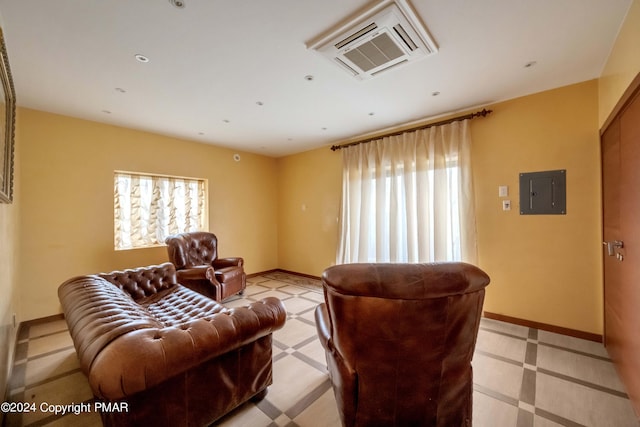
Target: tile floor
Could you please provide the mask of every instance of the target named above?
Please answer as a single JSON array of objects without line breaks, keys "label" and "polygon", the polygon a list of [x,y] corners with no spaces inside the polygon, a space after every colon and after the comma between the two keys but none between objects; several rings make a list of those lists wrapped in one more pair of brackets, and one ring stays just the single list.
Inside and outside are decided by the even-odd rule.
[{"label": "tile floor", "polygon": [[[488,319],[482,319],[474,359],[474,410],[473,421],[475,427],[549,427],[554,426],[639,427],[628,399],[603,346],[596,343]],[[247,403],[216,423],[220,426],[245,426],[332,427],[340,424],[332,389],[327,376],[324,353],[316,335],[312,310],[324,299],[317,281],[283,273],[272,273],[250,279],[244,297],[224,303],[229,306],[237,306],[270,295],[283,299],[287,308],[288,318],[285,327],[274,334],[274,381],[265,399],[257,404]],[[91,401],[92,395],[86,379],[80,370],[64,319],[20,328],[14,366],[9,388],[9,399],[16,402],[78,403]],[[20,415],[10,414],[4,420],[5,427],[26,426],[101,426],[99,414],[88,412],[63,416],[37,411]]]}]

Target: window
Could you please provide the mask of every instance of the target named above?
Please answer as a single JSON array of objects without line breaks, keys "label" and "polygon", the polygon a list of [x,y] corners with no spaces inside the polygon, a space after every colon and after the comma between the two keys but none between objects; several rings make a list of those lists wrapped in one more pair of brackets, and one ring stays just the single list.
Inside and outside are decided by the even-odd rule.
[{"label": "window", "polygon": [[[427,202],[433,207],[434,201],[429,195],[437,193],[434,189],[436,170],[416,171],[414,161],[406,174],[402,163],[393,168],[387,167],[381,177],[376,175],[374,167],[370,185],[360,182],[355,185],[369,193],[365,197],[373,208],[363,209],[362,222],[366,227],[366,258],[359,259],[364,262],[417,262],[420,258],[417,254],[426,252],[430,254],[440,253],[440,260],[453,261],[460,261],[462,257],[460,242],[460,217],[451,213],[459,211],[459,196],[458,192],[460,171],[455,158],[447,161],[441,184],[447,185],[446,196],[448,202],[444,211],[438,212],[433,209],[418,209],[417,205]],[[442,250],[436,252],[434,235],[446,236]],[[435,257],[423,258],[423,261],[435,261]],[[419,186],[418,179],[425,181],[427,185]],[[415,236],[424,236],[417,240]]]},{"label": "window", "polygon": [[340,239],[336,263],[464,261],[474,263],[476,259],[476,237],[472,177],[470,165],[470,139],[467,120],[386,137],[363,144],[343,147],[343,186],[340,225]]},{"label": "window", "polygon": [[130,249],[163,245],[166,237],[177,233],[206,230],[207,218],[206,180],[202,179],[155,175],[116,171],[114,175],[114,242],[116,250]]}]

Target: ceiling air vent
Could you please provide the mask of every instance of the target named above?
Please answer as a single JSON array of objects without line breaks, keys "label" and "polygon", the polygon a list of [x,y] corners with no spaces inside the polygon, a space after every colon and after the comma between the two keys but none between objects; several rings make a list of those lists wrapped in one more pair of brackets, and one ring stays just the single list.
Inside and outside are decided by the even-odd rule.
[{"label": "ceiling air vent", "polygon": [[420,59],[436,52],[437,47],[428,32],[406,0],[386,0],[377,3],[364,12],[347,19],[345,23],[336,27],[306,44],[307,48],[316,50],[358,79],[365,80],[377,75],[382,72]]}]

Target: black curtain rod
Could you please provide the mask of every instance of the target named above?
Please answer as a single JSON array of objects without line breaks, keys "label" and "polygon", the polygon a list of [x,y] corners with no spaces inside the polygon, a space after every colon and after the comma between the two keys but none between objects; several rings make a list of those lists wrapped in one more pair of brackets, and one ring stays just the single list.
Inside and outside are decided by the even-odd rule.
[{"label": "black curtain rod", "polygon": [[490,110],[482,109],[483,110],[465,115],[452,118],[445,120],[411,128],[401,131],[396,132],[354,142],[331,146],[330,149],[334,151],[344,148],[361,144],[366,143],[386,137],[400,135],[407,132],[410,132],[422,129],[426,129],[431,127],[443,125],[458,121],[480,117],[484,117],[493,112]]}]

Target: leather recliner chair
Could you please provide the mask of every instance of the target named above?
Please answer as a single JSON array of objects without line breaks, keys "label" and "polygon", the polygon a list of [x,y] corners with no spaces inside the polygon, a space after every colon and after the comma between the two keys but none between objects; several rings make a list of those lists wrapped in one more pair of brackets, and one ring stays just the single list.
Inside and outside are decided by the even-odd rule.
[{"label": "leather recliner chair", "polygon": [[240,294],[246,289],[246,276],[243,266],[244,262],[243,258],[238,257],[218,258],[217,238],[213,233],[205,232],[190,232],[167,237],[165,241],[167,245],[169,260],[176,266],[178,282],[191,289],[216,301],[221,301],[236,294]]},{"label": "leather recliner chair", "polygon": [[490,279],[481,269],[466,263],[437,263],[433,264],[349,264],[333,266],[324,271],[322,277],[326,303],[320,304],[315,312],[318,335],[326,352],[327,364],[342,422],[346,426],[471,426],[473,385],[471,362],[475,347],[486,287]]}]

